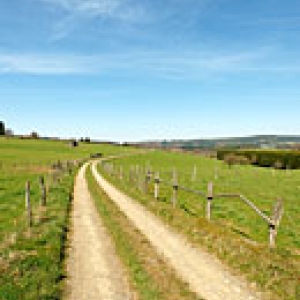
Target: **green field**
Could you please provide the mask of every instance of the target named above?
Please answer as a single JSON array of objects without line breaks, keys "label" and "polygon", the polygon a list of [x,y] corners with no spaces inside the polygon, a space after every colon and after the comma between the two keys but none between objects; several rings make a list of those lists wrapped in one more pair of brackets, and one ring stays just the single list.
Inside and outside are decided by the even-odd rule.
[{"label": "green field", "polygon": [[[230,168],[223,162],[194,155],[155,151],[144,154],[124,157],[113,161],[115,173],[122,167],[123,179],[118,176],[111,176],[99,165],[100,171],[111,181],[127,193],[134,197],[154,213],[187,237],[193,244],[215,254],[233,269],[235,273],[245,277],[254,285],[266,292],[270,300],[295,300],[295,293],[298,282],[300,266],[300,237],[300,211],[298,195],[300,190],[300,170],[274,170],[249,166],[234,166]],[[33,299],[60,299],[64,274],[63,262],[70,204],[76,167],[70,172],[59,172],[60,180],[53,180],[54,166],[58,161],[88,160],[91,154],[100,152],[107,156],[132,151],[132,149],[107,145],[82,144],[77,148],[70,148],[67,142],[57,141],[27,140],[0,138],[0,273],[0,300]],[[276,249],[270,250],[268,246],[268,225],[239,199],[214,199],[211,223],[205,219],[205,198],[179,190],[177,208],[171,206],[172,186],[161,184],[160,197],[158,201],[153,198],[153,181],[149,186],[149,190],[146,194],[136,188],[137,182],[129,182],[129,169],[138,165],[141,171],[140,181],[144,180],[146,169],[151,168],[153,172],[159,172],[162,180],[171,183],[173,169],[177,171],[180,185],[206,192],[208,182],[213,181],[215,193],[241,193],[250,199],[267,215],[271,215],[274,202],[277,198],[284,198],[285,213],[279,228]],[[25,210],[24,195],[25,181],[31,180],[32,188],[31,192],[34,220],[33,228],[29,234]],[[39,204],[40,193],[38,179],[41,174],[45,176],[49,192],[47,208],[41,208]],[[195,165],[197,170],[196,178],[192,176]]]},{"label": "green field", "polygon": [[[232,267],[238,273],[246,277],[257,286],[270,293],[270,299],[295,299],[295,291],[298,280],[300,267],[299,251],[300,245],[300,209],[299,202],[300,180],[300,171],[274,170],[249,166],[234,166],[230,168],[223,162],[194,155],[162,152],[157,151],[146,154],[113,160],[114,170],[119,170],[121,165],[124,175],[121,181],[118,176],[111,176],[100,166],[99,168],[101,172],[123,190],[136,198],[164,220],[189,237],[191,241],[214,253]],[[129,183],[129,169],[138,165],[143,171],[143,178],[147,168],[151,168],[152,172],[160,172],[160,177],[167,182],[171,183],[173,168],[178,172],[179,184],[186,187],[206,192],[208,182],[213,181],[215,193],[234,193],[242,194],[251,200],[266,214],[271,216],[275,200],[283,197],[285,213],[278,231],[277,242],[277,249],[271,251],[268,246],[268,224],[251,209],[238,199],[225,198],[213,200],[212,222],[206,221],[205,216],[206,198],[179,190],[177,208],[173,209],[171,204],[172,192],[171,186],[161,184],[160,198],[157,202],[153,197],[153,182],[148,195],[136,189],[136,183]],[[197,170],[196,180],[192,180],[192,176],[195,165]]]},{"label": "green field", "polygon": [[[64,245],[67,231],[68,213],[73,187],[73,183],[76,167],[74,167],[71,173],[63,171],[59,172],[59,179],[53,181],[53,172],[52,165],[59,161],[64,162],[68,160],[89,160],[90,154],[100,152],[106,155],[110,155],[131,150],[108,145],[81,144],[76,148],[71,148],[67,142],[57,141],[29,140],[22,140],[14,138],[0,138],[0,262],[0,300],[12,300],[23,299],[27,300],[46,299],[59,299],[61,295],[61,283],[64,276],[63,261]],[[28,179],[31,183],[31,198],[33,209],[34,224],[30,233],[27,224],[24,196],[25,184]],[[40,194],[38,181],[39,175],[44,175],[48,186],[48,201],[46,208],[41,208],[39,204]]]}]

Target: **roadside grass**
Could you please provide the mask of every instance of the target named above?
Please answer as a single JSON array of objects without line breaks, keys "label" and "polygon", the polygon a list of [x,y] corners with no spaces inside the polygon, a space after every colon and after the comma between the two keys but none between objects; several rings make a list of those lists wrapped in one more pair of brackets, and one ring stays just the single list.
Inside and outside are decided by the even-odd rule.
[{"label": "roadside grass", "polygon": [[[188,154],[167,153],[157,151],[146,154],[128,157],[113,161],[115,170],[122,166],[124,177],[121,181],[119,177],[107,175],[100,164],[98,168],[105,177],[119,188],[140,202],[166,222],[188,237],[191,242],[216,255],[234,270],[237,274],[246,278],[253,285],[265,292],[267,299],[295,300],[296,287],[299,283],[300,261],[299,240],[300,226],[300,208],[298,198],[300,171],[283,171],[266,169],[249,166],[236,166],[229,169],[223,162]],[[153,196],[153,183],[151,183],[149,194],[145,195],[136,188],[136,183],[129,182],[129,171],[131,167],[138,165],[143,169],[145,174],[147,167],[151,166],[152,171],[159,171],[161,178],[167,181],[171,181],[173,168],[177,169],[179,176],[179,183],[187,187],[206,191],[208,182],[213,180],[216,192],[242,193],[249,198],[269,216],[274,202],[279,197],[284,197],[285,214],[279,229],[277,240],[278,247],[272,251],[268,247],[268,226],[253,212],[243,203],[234,199],[216,199],[213,204],[212,221],[208,222],[205,218],[205,199],[182,191],[179,192],[179,202],[177,208],[173,209],[171,204],[172,188],[161,185],[160,198],[157,202]],[[197,181],[192,181],[192,174],[195,164],[197,168]]]},{"label": "roadside grass", "polygon": [[[76,168],[71,172],[60,172],[60,179],[52,180],[52,165],[59,160],[63,162],[69,160],[89,160],[90,154],[100,152],[105,155],[109,155],[132,150],[106,145],[80,144],[79,148],[70,148],[66,142],[58,141],[30,140],[22,140],[15,138],[0,138],[0,300],[61,299],[61,283],[64,276],[63,264],[64,252],[64,246],[68,224],[68,211],[71,200],[70,196],[73,190],[73,179]],[[30,233],[28,228],[25,207],[25,184],[28,179],[31,183],[31,201],[34,220],[34,224]],[[45,176],[48,187],[47,208],[39,207],[40,191],[38,179],[41,175]]]},{"label": "roadside grass", "polygon": [[[64,243],[66,238],[68,214],[71,200],[71,195],[73,184],[73,176],[63,176],[60,184],[51,186],[48,201],[48,205],[46,209],[34,207],[34,225],[30,233],[26,225],[21,219],[25,219],[20,207],[15,206],[15,211],[18,212],[18,217],[13,219],[13,224],[6,222],[2,223],[10,226],[10,232],[5,232],[5,236],[0,246],[0,299],[7,300],[26,299],[59,299],[61,295],[61,290],[60,281],[64,277],[63,262]],[[2,225],[1,232],[6,231]],[[3,215],[3,211],[1,211],[1,216]]]},{"label": "roadside grass", "polygon": [[188,286],[175,276],[174,270],[157,254],[155,250],[146,239],[131,223],[108,197],[99,186],[93,176],[89,167],[87,171],[87,178],[90,191],[95,202],[101,218],[105,226],[112,237],[115,244],[117,253],[121,259],[127,273],[132,288],[136,293],[137,299],[144,300],[172,300],[176,299],[189,300],[194,300],[199,299],[196,295],[189,290]]}]

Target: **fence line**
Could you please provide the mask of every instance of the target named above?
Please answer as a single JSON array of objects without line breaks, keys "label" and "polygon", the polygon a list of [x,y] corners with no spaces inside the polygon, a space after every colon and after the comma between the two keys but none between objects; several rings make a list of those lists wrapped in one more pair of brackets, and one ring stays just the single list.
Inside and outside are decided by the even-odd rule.
[{"label": "fence line", "polygon": [[[213,208],[212,204],[215,199],[226,198],[236,198],[240,200],[249,207],[266,222],[269,228],[269,244],[272,249],[276,246],[275,242],[279,225],[283,215],[284,210],[283,205],[283,200],[279,198],[276,202],[273,209],[273,215],[270,217],[260,210],[252,201],[242,194],[224,193],[214,193],[214,187],[213,182],[208,182],[207,191],[196,190],[179,184],[178,173],[175,168],[172,172],[157,172],[153,171],[149,168],[144,174],[139,166],[134,166],[135,172],[132,172],[132,165],[129,170],[129,182],[136,182],[138,189],[146,194],[149,192],[149,186],[150,182],[154,182],[154,198],[159,200],[160,187],[160,183],[170,187],[174,190],[172,192],[171,203],[174,209],[177,205],[178,201],[178,192],[181,190],[206,198],[207,202],[206,209],[206,217],[210,222]],[[109,174],[120,178],[119,175],[110,170],[114,170],[113,163],[107,163],[107,161],[102,161],[103,169]],[[172,174],[172,178],[170,181],[164,180],[160,178],[160,173],[167,174]],[[196,169],[193,170],[192,178],[195,179]],[[141,188],[141,180],[144,184],[144,189]],[[122,176],[123,179],[126,176]]]},{"label": "fence line", "polygon": [[[40,198],[39,202],[41,207],[47,207],[47,199],[49,192],[49,187],[54,184],[60,183],[60,179],[63,174],[67,174],[71,175],[75,167],[79,166],[83,163],[82,159],[77,161],[68,161],[64,162],[58,161],[52,164],[51,167],[52,171],[49,175],[51,176],[46,179],[42,174],[38,178],[38,182],[40,190]],[[34,226],[33,208],[31,196],[32,190],[32,186],[30,181],[26,181],[25,188],[25,207],[27,222],[29,230],[31,236],[31,230]]]}]

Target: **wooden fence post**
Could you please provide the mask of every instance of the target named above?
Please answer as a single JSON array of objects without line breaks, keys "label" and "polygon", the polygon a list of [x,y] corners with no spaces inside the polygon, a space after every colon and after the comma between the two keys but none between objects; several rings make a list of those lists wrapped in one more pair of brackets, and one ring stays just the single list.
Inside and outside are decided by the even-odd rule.
[{"label": "wooden fence post", "polygon": [[276,246],[276,242],[277,230],[279,226],[284,212],[283,201],[282,199],[278,199],[274,206],[272,219],[272,223],[269,224],[269,240],[270,248],[275,248]]},{"label": "wooden fence post", "polygon": [[114,165],[115,164],[111,163],[111,174],[114,178],[115,172],[114,173],[115,169],[114,171]]},{"label": "wooden fence post", "polygon": [[45,180],[44,176],[40,176],[39,179],[40,186],[41,192],[41,197],[40,202],[41,206],[46,206],[47,197],[46,190]]},{"label": "wooden fence post", "polygon": [[30,181],[28,181],[26,182],[25,191],[25,203],[27,214],[28,226],[31,228],[33,224],[33,220],[31,204],[30,195]]},{"label": "wooden fence post", "polygon": [[217,180],[219,176],[218,173],[218,167],[215,167],[214,177],[216,181]]},{"label": "wooden fence post", "polygon": [[142,170],[139,165],[138,167],[137,165],[137,170],[136,168],[137,174],[137,189],[141,192],[143,192],[144,188],[144,178]]},{"label": "wooden fence post", "polygon": [[172,202],[173,208],[175,208],[177,204],[178,199],[177,198],[178,191],[179,187],[178,182],[178,175],[175,169],[173,171],[173,193]]},{"label": "wooden fence post", "polygon": [[120,166],[119,171],[119,179],[122,180],[123,178],[123,168],[124,167]]},{"label": "wooden fence post", "polygon": [[66,167],[69,174],[73,173],[72,172],[72,166],[70,161],[68,160],[66,163]]},{"label": "wooden fence post", "polygon": [[194,166],[191,178],[192,181],[196,181],[197,177],[197,167],[195,164]]},{"label": "wooden fence post", "polygon": [[207,212],[206,210],[207,215],[207,219],[210,220],[211,220],[211,213],[213,198],[213,182],[209,182],[208,184],[207,201]]},{"label": "wooden fence post", "polygon": [[159,197],[159,189],[160,179],[159,172],[157,172],[155,176],[155,182],[154,191],[154,195],[155,199],[157,199],[158,201]]},{"label": "wooden fence post", "polygon": [[129,171],[129,182],[132,183],[133,183],[134,179],[133,178],[133,174],[134,170],[133,172],[133,167],[131,164]]},{"label": "wooden fence post", "polygon": [[272,225],[270,222],[269,227],[269,242],[270,248],[275,248],[276,246],[276,239],[277,231],[276,226],[273,222]]},{"label": "wooden fence post", "polygon": [[149,183],[151,179],[151,172],[149,168],[147,172],[146,171],[144,186],[144,190],[145,194],[147,194],[149,189]]}]

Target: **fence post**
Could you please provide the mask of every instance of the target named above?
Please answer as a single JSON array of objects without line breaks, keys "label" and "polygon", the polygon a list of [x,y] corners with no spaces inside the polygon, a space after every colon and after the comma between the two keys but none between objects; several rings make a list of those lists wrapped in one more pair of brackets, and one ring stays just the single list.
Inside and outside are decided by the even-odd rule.
[{"label": "fence post", "polygon": [[25,191],[25,204],[27,213],[28,225],[31,228],[33,224],[33,220],[31,204],[30,195],[30,181],[28,181],[26,182]]},{"label": "fence post", "polygon": [[178,182],[178,175],[175,169],[173,171],[173,193],[172,202],[173,208],[175,208],[178,200],[177,197],[179,187]]},{"label": "fence post", "polygon": [[272,249],[276,247],[276,237],[277,233],[276,226],[274,223],[270,223],[269,226],[269,240],[270,248],[272,248]]},{"label": "fence post", "polygon": [[196,181],[197,177],[197,167],[195,164],[194,166],[191,178],[192,181]]},{"label": "fence post", "polygon": [[119,171],[119,179],[122,180],[123,178],[123,170],[122,166],[120,166]]},{"label": "fence post", "polygon": [[217,180],[219,176],[218,175],[218,167],[215,167],[215,173],[214,171],[215,175],[214,173],[214,178]]},{"label": "fence post", "polygon": [[39,180],[41,192],[41,197],[40,202],[41,206],[46,206],[47,197],[46,190],[45,180],[44,176],[40,176]]},{"label": "fence post", "polygon": [[72,169],[71,162],[68,160],[66,164],[67,166],[67,170],[69,174],[72,174]]},{"label": "fence post", "polygon": [[134,180],[133,179],[133,167],[131,164],[129,171],[129,181],[131,184]]},{"label": "fence post", "polygon": [[114,178],[115,176],[115,174],[114,165],[115,164],[111,163],[111,173]]},{"label": "fence post", "polygon": [[213,182],[209,182],[208,184],[207,201],[207,219],[210,220],[211,220],[211,213],[213,198]]},{"label": "fence post", "polygon": [[137,165],[137,170],[136,168],[137,175],[136,173],[137,177],[136,182],[138,191],[143,192],[144,178],[142,171],[142,168],[141,170],[140,166]]},{"label": "fence post", "polygon": [[159,197],[159,187],[160,181],[159,172],[157,172],[155,176],[155,182],[154,191],[154,195],[155,199],[157,199],[158,201]]},{"label": "fence post", "polygon": [[284,212],[283,201],[282,199],[278,199],[274,206],[272,219],[272,223],[269,223],[269,242],[270,248],[274,248],[276,247],[276,243],[277,229],[278,228]]},{"label": "fence post", "polygon": [[147,172],[146,170],[145,182],[144,186],[144,190],[145,194],[147,194],[149,189],[149,183],[151,179],[151,172],[149,168]]}]

